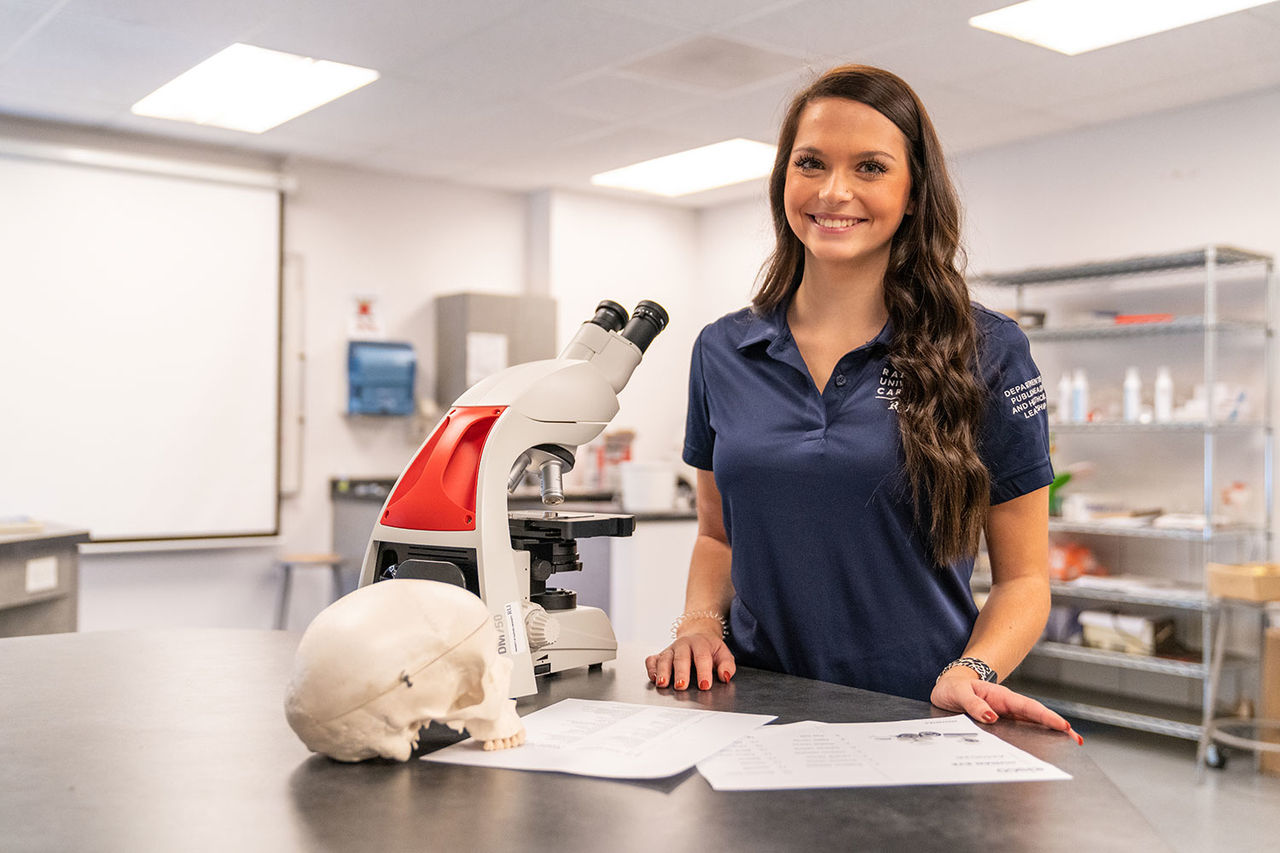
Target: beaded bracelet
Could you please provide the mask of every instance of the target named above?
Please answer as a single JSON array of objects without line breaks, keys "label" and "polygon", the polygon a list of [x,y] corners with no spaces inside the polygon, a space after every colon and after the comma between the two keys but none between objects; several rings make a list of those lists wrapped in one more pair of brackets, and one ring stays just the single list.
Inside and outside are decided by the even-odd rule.
[{"label": "beaded bracelet", "polygon": [[674,620],[671,626],[671,635],[673,639],[677,637],[677,633],[679,628],[685,621],[704,618],[717,620],[720,624],[722,629],[722,638],[728,636],[729,632],[728,624],[726,618],[719,612],[708,610],[699,610],[697,611],[686,611]]}]

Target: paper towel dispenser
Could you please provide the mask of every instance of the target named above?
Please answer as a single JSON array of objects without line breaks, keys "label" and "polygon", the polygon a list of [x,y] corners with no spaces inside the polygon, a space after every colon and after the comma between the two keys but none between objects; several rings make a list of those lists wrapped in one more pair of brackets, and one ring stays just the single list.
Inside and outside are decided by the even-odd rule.
[{"label": "paper towel dispenser", "polygon": [[414,390],[417,359],[411,344],[404,342],[370,341],[350,341],[348,349],[348,415],[411,415],[414,411]]}]

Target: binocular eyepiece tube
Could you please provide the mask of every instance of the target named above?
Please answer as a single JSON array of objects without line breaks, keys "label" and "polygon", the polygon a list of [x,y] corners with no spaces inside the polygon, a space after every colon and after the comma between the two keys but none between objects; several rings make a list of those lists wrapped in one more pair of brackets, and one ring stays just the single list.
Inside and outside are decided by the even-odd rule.
[{"label": "binocular eyepiece tube", "polygon": [[654,301],[641,300],[630,316],[619,303],[609,300],[603,300],[598,305],[595,313],[590,322],[608,331],[618,332],[624,338],[636,345],[643,354],[650,344],[669,322],[669,316],[663,307]]}]

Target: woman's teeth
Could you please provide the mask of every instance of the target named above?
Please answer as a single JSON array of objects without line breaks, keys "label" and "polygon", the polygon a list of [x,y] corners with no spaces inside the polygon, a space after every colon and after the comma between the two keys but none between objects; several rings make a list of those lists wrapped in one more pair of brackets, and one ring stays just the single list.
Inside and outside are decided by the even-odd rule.
[{"label": "woman's teeth", "polygon": [[859,222],[864,220],[856,219],[832,218],[825,217],[813,216],[816,223],[824,227],[831,228],[840,228],[851,227]]}]

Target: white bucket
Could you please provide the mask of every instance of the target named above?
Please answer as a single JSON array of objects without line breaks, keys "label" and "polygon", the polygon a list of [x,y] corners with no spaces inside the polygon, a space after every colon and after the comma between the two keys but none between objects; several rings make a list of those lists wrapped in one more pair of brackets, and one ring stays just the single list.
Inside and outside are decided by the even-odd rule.
[{"label": "white bucket", "polygon": [[623,509],[629,512],[662,512],[674,509],[676,474],[670,467],[661,464],[627,461],[619,464],[621,491],[621,502]]}]

